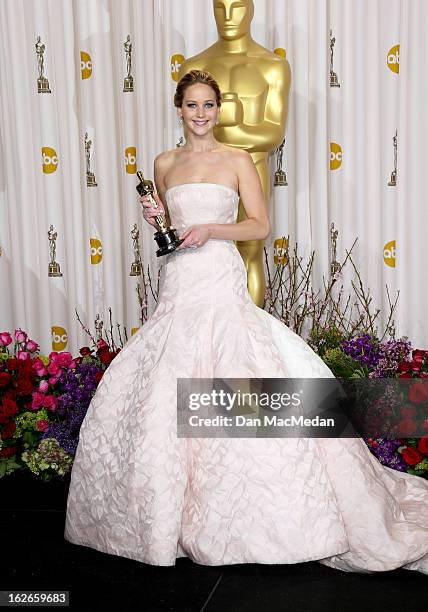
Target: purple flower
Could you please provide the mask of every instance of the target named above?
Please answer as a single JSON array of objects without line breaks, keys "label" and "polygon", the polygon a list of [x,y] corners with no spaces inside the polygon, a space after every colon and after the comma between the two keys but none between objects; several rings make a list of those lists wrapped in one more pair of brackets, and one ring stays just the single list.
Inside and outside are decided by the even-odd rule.
[{"label": "purple flower", "polygon": [[96,376],[99,371],[104,371],[105,367],[96,363],[81,362],[73,369],[64,370],[57,382],[61,395],[58,401],[56,414],[59,420],[50,424],[48,430],[43,433],[42,438],[56,438],[63,449],[71,455],[75,455],[78,442],[80,428],[91,400],[96,390],[98,383]]},{"label": "purple flower", "polygon": [[349,340],[343,340],[341,344],[342,350],[362,365],[367,367],[369,370],[376,366],[380,358],[378,348],[379,344],[377,339],[370,337],[369,334],[360,334]]}]

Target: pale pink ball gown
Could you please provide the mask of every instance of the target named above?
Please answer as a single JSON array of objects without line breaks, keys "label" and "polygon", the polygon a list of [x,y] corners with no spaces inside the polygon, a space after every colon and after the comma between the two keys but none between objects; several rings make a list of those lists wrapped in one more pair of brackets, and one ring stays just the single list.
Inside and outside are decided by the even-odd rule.
[{"label": "pale pink ball gown", "polygon": [[[68,498],[65,538],[73,543],[154,565],[174,565],[177,557],[186,556],[201,564],[214,565],[245,563],[286,564],[315,560],[343,571],[372,572],[406,568],[428,573],[428,481],[382,466],[361,439],[178,439],[176,435],[176,377],[332,377],[331,371],[298,335],[253,303],[247,290],[245,265],[233,241],[211,239],[202,248],[181,250],[165,257],[158,303],[152,316],[129,341],[109,366],[91,403],[81,429]],[[174,186],[165,193],[173,225],[181,230],[194,223],[235,223],[239,196],[233,189],[214,183],[191,183]]]}]

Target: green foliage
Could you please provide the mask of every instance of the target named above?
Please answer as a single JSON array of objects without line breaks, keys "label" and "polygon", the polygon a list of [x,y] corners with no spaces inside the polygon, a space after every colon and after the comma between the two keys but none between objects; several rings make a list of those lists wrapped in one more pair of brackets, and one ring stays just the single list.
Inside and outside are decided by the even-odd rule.
[{"label": "green foliage", "polygon": [[326,350],[322,357],[323,360],[337,378],[352,378],[356,377],[355,374],[359,377],[361,377],[362,368],[360,364],[338,347],[337,347]]},{"label": "green foliage", "polygon": [[328,350],[340,347],[343,336],[342,332],[340,332],[338,328],[333,325],[327,326],[323,326],[315,324],[312,328],[309,336],[308,343],[322,358]]}]

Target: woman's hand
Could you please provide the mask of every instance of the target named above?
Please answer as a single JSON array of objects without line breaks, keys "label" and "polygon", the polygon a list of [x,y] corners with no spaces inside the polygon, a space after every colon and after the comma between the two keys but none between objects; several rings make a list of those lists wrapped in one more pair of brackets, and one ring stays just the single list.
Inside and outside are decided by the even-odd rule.
[{"label": "woman's hand", "polygon": [[151,203],[148,195],[139,198],[143,208],[143,218],[151,225],[156,228],[159,228],[155,218],[157,215],[161,215],[165,221],[165,210],[163,204],[158,195],[154,192],[152,195],[159,208],[155,208]]},{"label": "woman's hand", "polygon": [[195,248],[203,246],[211,237],[211,233],[209,225],[197,225],[191,226],[184,231],[179,237],[185,240],[176,250],[187,248]]}]

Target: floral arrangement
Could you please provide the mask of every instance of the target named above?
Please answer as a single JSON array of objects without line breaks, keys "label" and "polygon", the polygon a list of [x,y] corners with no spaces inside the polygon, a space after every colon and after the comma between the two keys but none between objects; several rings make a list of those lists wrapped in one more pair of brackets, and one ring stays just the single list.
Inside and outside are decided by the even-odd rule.
[{"label": "floral arrangement", "polygon": [[0,332],[0,477],[8,475],[18,470],[28,469],[43,480],[50,480],[54,477],[63,477],[70,471],[77,445],[80,427],[91,399],[105,370],[120,349],[111,350],[107,342],[101,338],[96,343],[93,349],[85,347],[80,350],[80,356],[74,359],[69,352],[51,352],[49,356],[39,355],[39,345],[20,328],[13,333]]},{"label": "floral arrangement", "polygon": [[[323,360],[337,377],[346,378],[360,378],[379,379],[383,378],[408,379],[419,379],[428,378],[428,350],[413,349],[407,337],[380,341],[375,334],[359,333],[344,339],[337,330],[332,330],[330,325],[323,329],[319,327],[314,338],[316,344],[327,348],[321,351]],[[369,448],[382,464],[394,469],[428,478],[428,385],[415,381],[411,386],[405,387],[405,395],[400,403],[399,409],[400,419],[395,421],[397,439],[364,437]],[[417,422],[427,434],[419,438],[409,437],[417,431]],[[392,402],[386,408],[391,413]]]},{"label": "floral arrangement", "polygon": [[[75,359],[69,352],[52,352],[47,356],[39,354],[39,345],[20,328],[13,333],[0,332],[0,478],[19,470],[28,470],[43,480],[62,478],[70,472],[77,446],[80,428],[91,400],[106,369],[121,349],[101,338],[96,339],[91,335],[93,347],[82,347]],[[359,333],[345,337],[330,325],[327,329],[317,326],[316,341],[323,359],[337,377],[352,378],[401,378],[422,379],[428,377],[428,351],[413,349],[407,338],[396,340],[380,341],[375,334]],[[423,422],[427,435],[419,438],[409,436],[415,433],[414,420],[417,410],[428,405],[428,385],[415,382],[412,388],[413,397],[409,394],[409,405],[402,409],[401,434],[407,436],[394,439],[364,438],[368,447],[381,463],[393,469],[428,478],[428,422],[428,418]]]}]

